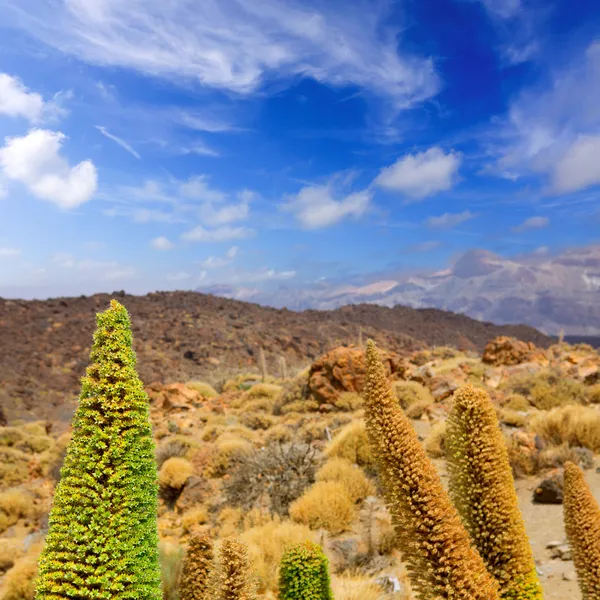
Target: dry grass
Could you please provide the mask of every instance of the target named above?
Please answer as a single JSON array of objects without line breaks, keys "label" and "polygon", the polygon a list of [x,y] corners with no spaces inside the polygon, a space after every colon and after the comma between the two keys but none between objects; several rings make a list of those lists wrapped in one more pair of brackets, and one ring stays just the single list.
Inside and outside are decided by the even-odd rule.
[{"label": "dry grass", "polygon": [[221,477],[226,474],[229,469],[234,465],[237,459],[251,452],[252,446],[247,440],[236,437],[225,436],[217,441],[217,453],[211,466],[208,470],[209,475],[213,477]]},{"label": "dry grass", "polygon": [[594,452],[600,452],[600,411],[590,407],[568,405],[554,409],[547,413],[540,413],[531,420],[531,429],[552,445],[558,446],[565,443],[571,446],[576,446],[588,448]]},{"label": "dry grass", "polygon": [[502,407],[498,407],[496,412],[499,420],[504,424],[513,427],[524,427],[527,423],[528,419],[527,414],[514,410]]},{"label": "dry grass", "polygon": [[369,496],[375,494],[375,487],[360,468],[344,458],[334,457],[329,460],[316,474],[317,481],[332,481],[341,483],[345,488],[352,501],[356,503],[360,502]]},{"label": "dry grass", "polygon": [[16,562],[22,555],[22,542],[19,540],[2,538],[4,539],[0,539],[0,575],[12,568]]},{"label": "dry grass", "polygon": [[313,529],[325,529],[335,536],[347,530],[356,516],[355,506],[344,485],[334,481],[322,481],[316,483],[310,488],[297,500],[291,504],[289,511],[290,516],[294,521],[302,523]]},{"label": "dry grass", "polygon": [[526,397],[521,394],[514,393],[508,396],[502,404],[502,408],[509,410],[521,412],[526,412],[531,410],[531,406]]},{"label": "dry grass", "polygon": [[0,596],[0,600],[34,600],[35,594],[35,580],[38,568],[37,562],[42,549],[42,543],[37,543],[32,545],[27,554],[22,558],[16,562],[12,569],[9,570],[3,580],[3,588]]},{"label": "dry grass", "polygon": [[201,505],[193,508],[185,513],[182,518],[182,525],[184,533],[189,533],[199,525],[203,525],[209,522],[210,518],[207,508]]},{"label": "dry grass", "polygon": [[339,410],[352,412],[360,409],[363,405],[363,399],[359,394],[351,392],[343,392],[333,403],[335,407]]},{"label": "dry grass", "polygon": [[249,529],[241,535],[242,541],[247,544],[252,568],[257,574],[259,585],[259,592],[272,591],[277,590],[278,574],[278,567],[282,556],[287,546],[293,545],[307,541],[316,541],[316,534],[304,525],[292,522],[288,520],[280,521],[276,519],[268,521],[261,525]]},{"label": "dry grass", "polygon": [[191,381],[185,384],[187,387],[199,393],[203,396],[207,398],[212,398],[218,396],[218,392],[214,388],[214,387],[207,383],[202,381]]},{"label": "dry grass", "polygon": [[0,494],[0,533],[16,523],[19,519],[31,516],[33,512],[33,499],[30,494],[18,489],[10,489]]},{"label": "dry grass", "polygon": [[190,477],[194,474],[194,467],[187,459],[175,456],[168,459],[164,462],[159,472],[159,482],[162,487],[177,490],[182,488]]},{"label": "dry grass", "polygon": [[393,390],[398,399],[400,405],[405,411],[412,406],[418,403],[424,406],[431,404],[435,401],[428,388],[415,381],[397,381],[392,384]]},{"label": "dry grass", "polygon": [[364,421],[360,420],[352,421],[338,432],[327,447],[326,453],[329,458],[334,457],[343,458],[362,467],[373,469],[375,468],[375,461],[371,451]]},{"label": "dry grass", "polygon": [[437,421],[432,428],[429,435],[426,440],[424,446],[428,455],[433,458],[442,458],[445,454],[445,449],[444,447],[446,435],[446,421]]}]

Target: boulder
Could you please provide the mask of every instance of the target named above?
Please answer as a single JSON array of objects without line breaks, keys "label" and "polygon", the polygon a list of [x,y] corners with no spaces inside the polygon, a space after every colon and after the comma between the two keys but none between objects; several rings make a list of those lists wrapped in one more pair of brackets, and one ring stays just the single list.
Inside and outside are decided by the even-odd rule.
[{"label": "boulder", "polygon": [[538,348],[531,342],[526,342],[505,336],[500,336],[491,341],[486,346],[482,358],[483,363],[495,366],[512,366],[521,364],[527,362],[537,362],[541,364],[548,364],[548,358],[543,350]]},{"label": "boulder", "polygon": [[539,504],[562,504],[563,500],[563,474],[559,471],[555,471],[543,480],[540,483],[535,489],[533,495],[533,502]]},{"label": "boulder", "polygon": [[199,392],[191,389],[182,383],[164,384],[155,382],[146,387],[146,391],[148,394],[153,407],[162,411],[167,412],[173,409],[184,410],[200,405],[204,399]]},{"label": "boulder", "polygon": [[[310,368],[308,379],[308,396],[314,400],[320,405],[333,405],[343,392],[351,392],[360,394],[363,390],[365,382],[366,368],[364,350],[354,346],[338,347],[317,359]],[[381,355],[388,377],[392,380],[405,378],[410,366],[401,356],[391,352],[380,351]]]}]

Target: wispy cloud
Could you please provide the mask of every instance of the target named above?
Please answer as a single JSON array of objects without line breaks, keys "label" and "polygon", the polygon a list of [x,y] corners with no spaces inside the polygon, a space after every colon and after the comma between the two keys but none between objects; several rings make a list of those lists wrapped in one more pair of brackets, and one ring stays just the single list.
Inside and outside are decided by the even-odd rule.
[{"label": "wispy cloud", "polygon": [[102,126],[95,126],[98,131],[104,136],[114,142],[120,146],[132,155],[139,160],[141,158],[137,151],[135,151],[131,145],[121,138],[108,132],[106,128]]},{"label": "wispy cloud", "polygon": [[438,147],[433,147],[424,152],[413,154],[409,154],[400,158],[391,166],[383,168],[375,180],[374,185],[390,191],[398,192],[412,200],[420,200],[437,193],[451,189],[455,183],[458,170],[462,160],[461,155],[452,151],[446,152]]},{"label": "wispy cloud", "polygon": [[244,227],[236,227],[226,226],[209,229],[199,225],[194,228],[182,234],[181,239],[185,241],[210,243],[237,240],[253,237],[255,234],[254,230]]},{"label": "wispy cloud", "polygon": [[21,252],[21,248],[9,247],[0,247],[0,258],[10,258],[20,256]]},{"label": "wispy cloud", "polygon": [[539,216],[535,216],[527,219],[517,226],[512,228],[512,232],[519,233],[534,229],[542,229],[548,227],[550,221],[548,217]]},{"label": "wispy cloud", "polygon": [[427,227],[445,229],[454,227],[473,219],[476,215],[470,211],[468,210],[459,213],[445,213],[439,216],[435,216],[429,217],[426,221]]},{"label": "wispy cloud", "polygon": [[72,0],[64,3],[40,4],[34,0],[25,0],[17,4],[0,7],[0,16],[52,46],[94,64],[128,67],[153,76],[194,79],[206,86],[246,94],[257,91],[266,76],[307,76],[331,85],[357,85],[391,101],[397,109],[409,107],[436,94],[440,85],[433,64],[428,58],[398,52],[398,30],[385,29],[384,20],[388,13],[388,2],[358,1],[349,12],[337,1],[321,4],[318,10],[290,0],[205,0],[200,3],[178,0],[167,3],[157,0],[132,0],[128,2],[115,2],[111,0]]},{"label": "wispy cloud", "polygon": [[63,133],[40,129],[32,129],[25,136],[5,138],[5,146],[0,147],[0,169],[5,178],[22,183],[34,196],[51,202],[64,209],[76,208],[90,200],[97,190],[97,173],[95,165],[89,160],[84,161],[71,168],[67,161],[59,152],[66,137]]},{"label": "wispy cloud", "polygon": [[491,133],[492,138],[488,148],[490,155],[500,157],[488,168],[497,173],[514,179],[527,174],[547,174],[554,192],[576,191],[598,183],[596,162],[600,124],[600,103],[596,101],[600,94],[600,41],[590,45],[584,53],[576,58],[569,67],[553,74],[550,85],[525,89],[511,104],[507,118],[497,121]]},{"label": "wispy cloud", "polygon": [[206,270],[221,269],[228,265],[232,263],[236,256],[238,252],[238,247],[233,246],[226,252],[224,256],[220,257],[210,256],[204,260],[199,263],[201,267]]}]

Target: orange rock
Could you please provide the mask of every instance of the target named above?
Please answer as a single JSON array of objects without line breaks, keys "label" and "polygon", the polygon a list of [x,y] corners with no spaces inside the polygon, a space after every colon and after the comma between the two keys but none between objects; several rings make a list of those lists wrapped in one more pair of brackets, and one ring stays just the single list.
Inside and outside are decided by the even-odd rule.
[{"label": "orange rock", "polygon": [[546,365],[549,361],[545,351],[536,347],[532,342],[524,342],[511,337],[501,336],[491,341],[486,345],[482,358],[482,363],[498,366],[512,366],[528,362],[535,362]]}]

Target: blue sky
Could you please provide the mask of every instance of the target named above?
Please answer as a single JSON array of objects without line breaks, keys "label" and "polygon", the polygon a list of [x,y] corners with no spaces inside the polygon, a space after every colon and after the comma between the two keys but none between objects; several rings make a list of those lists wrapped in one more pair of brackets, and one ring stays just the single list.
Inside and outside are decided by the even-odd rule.
[{"label": "blue sky", "polygon": [[570,247],[598,243],[600,169],[600,3],[595,0],[389,0],[170,0],[0,0],[0,296],[38,298],[124,289],[133,293],[226,285],[264,289],[282,284],[304,286],[318,280],[357,281],[405,271],[443,269],[469,248],[484,248],[503,255],[556,253]]}]

